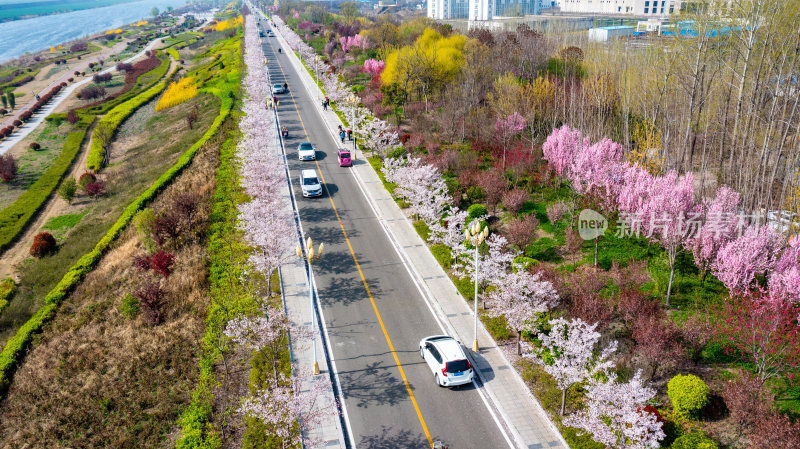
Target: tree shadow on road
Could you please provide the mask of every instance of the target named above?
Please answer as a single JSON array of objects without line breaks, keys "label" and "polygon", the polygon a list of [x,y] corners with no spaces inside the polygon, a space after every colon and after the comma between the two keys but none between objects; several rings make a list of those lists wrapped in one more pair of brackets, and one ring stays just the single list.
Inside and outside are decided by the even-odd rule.
[{"label": "tree shadow on road", "polygon": [[382,426],[380,432],[374,435],[362,436],[361,440],[357,446],[360,448],[371,449],[396,449],[400,448],[407,449],[430,449],[427,439],[423,433],[415,433],[408,430],[395,430],[391,427]]},{"label": "tree shadow on road", "polygon": [[[346,400],[354,400],[357,407],[367,407],[371,405],[388,405],[393,406],[408,400],[409,396],[404,384],[397,373],[394,365],[385,365],[382,360],[367,364],[363,369],[348,371],[342,371],[338,373]],[[400,445],[394,447],[407,447]]]}]

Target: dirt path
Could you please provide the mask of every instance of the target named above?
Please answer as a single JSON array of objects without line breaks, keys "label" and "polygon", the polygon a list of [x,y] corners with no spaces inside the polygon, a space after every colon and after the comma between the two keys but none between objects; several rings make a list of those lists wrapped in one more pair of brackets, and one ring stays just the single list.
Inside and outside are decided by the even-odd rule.
[{"label": "dirt path", "polygon": [[[82,212],[92,201],[84,194],[78,192],[72,202],[68,203],[55,193],[48,199],[46,204],[36,217],[27,227],[19,239],[10,247],[0,255],[0,280],[10,276],[19,281],[18,274],[15,268],[29,256],[29,249],[34,237],[49,219],[61,215]],[[98,117],[93,124],[87,131],[87,135],[68,173],[65,177],[70,176],[77,180],[86,170],[86,164],[92,140],[92,134],[97,122],[102,117]],[[170,66],[167,72],[169,75],[178,63],[170,57]]]},{"label": "dirt path", "polygon": [[[73,65],[58,77],[47,84],[40,82],[34,81],[28,85],[24,85],[18,88],[25,92],[37,92],[42,95],[49,91],[51,88],[63,82],[67,82],[70,77],[78,78],[73,75],[74,71],[84,72],[88,69],[89,63],[95,63],[101,59],[108,61],[109,55],[119,54],[128,45],[128,40],[124,40],[111,47],[104,47],[98,54],[86,55],[90,57],[80,61],[78,64]],[[24,104],[18,104],[13,113],[6,116],[0,122],[0,128],[10,125],[24,111],[32,107],[37,100],[33,94]],[[52,66],[46,66],[39,73],[46,73],[45,69],[49,70]],[[88,74],[85,78],[91,78],[95,73],[93,72]]]},{"label": "dirt path", "polygon": [[[19,281],[15,268],[29,256],[29,249],[34,237],[50,218],[71,213],[77,213],[86,208],[92,202],[85,194],[77,193],[72,203],[68,203],[55,193],[49,199],[44,207],[27,227],[18,240],[2,254],[0,261],[0,280],[10,276]],[[87,130],[87,136],[67,175],[76,179],[86,171],[86,163],[91,143],[91,136],[94,128],[94,124]]]}]

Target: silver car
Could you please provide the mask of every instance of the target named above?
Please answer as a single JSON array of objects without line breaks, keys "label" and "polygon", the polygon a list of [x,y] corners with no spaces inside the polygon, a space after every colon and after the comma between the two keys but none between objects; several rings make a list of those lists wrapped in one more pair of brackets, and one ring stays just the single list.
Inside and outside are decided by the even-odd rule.
[{"label": "silver car", "polygon": [[281,94],[286,93],[282,84],[277,83],[272,85],[272,90],[273,94]]},{"label": "silver car", "polygon": [[471,383],[474,375],[473,368],[462,348],[461,344],[455,339],[446,335],[428,336],[421,340],[419,346],[421,356],[426,362],[434,375],[435,382],[442,387],[451,387]]},{"label": "silver car", "polygon": [[322,197],[322,186],[316,174],[315,170],[311,169],[302,170],[300,178],[300,183],[303,197]]}]

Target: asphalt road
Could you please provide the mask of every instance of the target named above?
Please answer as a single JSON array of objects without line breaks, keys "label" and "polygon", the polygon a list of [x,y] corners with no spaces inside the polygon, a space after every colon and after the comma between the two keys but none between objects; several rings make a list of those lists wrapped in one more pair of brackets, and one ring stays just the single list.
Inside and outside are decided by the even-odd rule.
[{"label": "asphalt road", "polygon": [[[315,279],[350,423],[356,446],[369,449],[430,448],[430,440],[441,440],[452,449],[496,449],[509,447],[501,431],[478,393],[471,384],[451,390],[438,387],[429,368],[420,357],[417,344],[422,337],[443,333],[367,203],[349,168],[337,166],[336,148],[342,145],[326,129],[316,108],[317,99],[310,97],[284,53],[279,55],[277,38],[264,37],[263,45],[273,83],[289,83],[289,93],[279,95],[279,121],[289,129],[290,135],[285,141],[294,190],[306,235],[325,244],[325,254],[314,265]],[[303,199],[298,184],[300,169],[315,168],[324,180],[323,198]],[[298,161],[296,146],[306,139],[316,145],[318,161]]]}]

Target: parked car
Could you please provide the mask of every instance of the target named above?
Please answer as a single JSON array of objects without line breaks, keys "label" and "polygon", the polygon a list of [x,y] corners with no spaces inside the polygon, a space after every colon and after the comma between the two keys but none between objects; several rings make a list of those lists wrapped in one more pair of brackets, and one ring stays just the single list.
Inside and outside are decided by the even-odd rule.
[{"label": "parked car", "polygon": [[282,84],[277,83],[272,85],[272,90],[273,94],[281,94],[285,93],[285,90]]},{"label": "parked car", "polygon": [[316,151],[314,146],[309,142],[304,142],[299,144],[297,149],[298,151],[298,157],[300,161],[307,160],[316,160]]},{"label": "parked car", "polygon": [[300,178],[301,189],[303,197],[322,197],[322,186],[316,174],[315,170],[311,169],[302,170]]},{"label": "parked car", "polygon": [[337,151],[337,158],[340,166],[345,167],[343,166],[348,166],[348,167],[352,165],[351,154],[349,150],[340,147]]},{"label": "parked car", "polygon": [[472,382],[474,374],[472,366],[467,358],[461,345],[456,339],[446,335],[437,335],[424,338],[419,343],[420,354],[433,372],[435,381],[440,387],[449,387],[467,384]]}]

